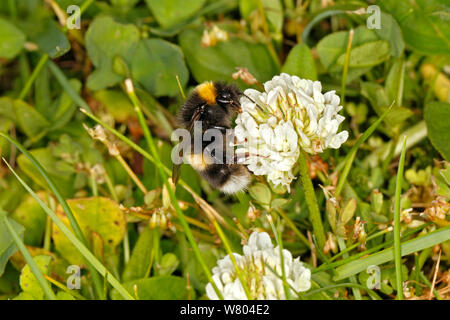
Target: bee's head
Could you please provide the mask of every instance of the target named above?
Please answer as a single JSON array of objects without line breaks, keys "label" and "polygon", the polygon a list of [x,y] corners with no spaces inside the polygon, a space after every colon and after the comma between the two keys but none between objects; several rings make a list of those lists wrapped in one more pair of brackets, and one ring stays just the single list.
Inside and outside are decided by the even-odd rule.
[{"label": "bee's head", "polygon": [[219,83],[215,83],[216,91],[216,103],[220,106],[224,108],[228,112],[233,113],[238,112],[236,113],[241,113],[242,111],[239,100],[240,96],[240,92],[234,85]]}]

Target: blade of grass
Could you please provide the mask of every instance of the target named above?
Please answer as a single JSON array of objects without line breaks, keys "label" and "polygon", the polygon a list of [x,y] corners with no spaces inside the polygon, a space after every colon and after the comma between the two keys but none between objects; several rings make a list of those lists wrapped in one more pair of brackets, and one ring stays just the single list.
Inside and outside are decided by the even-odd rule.
[{"label": "blade of grass", "polygon": [[403,293],[402,268],[401,253],[401,240],[400,231],[401,227],[400,223],[401,205],[401,189],[403,181],[403,175],[405,158],[406,146],[406,135],[403,140],[403,146],[402,151],[399,162],[397,175],[396,182],[395,199],[394,222],[394,255],[396,275],[397,293],[397,300],[404,300]]},{"label": "blade of grass", "polygon": [[[400,134],[399,136],[408,136],[407,148],[410,148],[421,141],[427,137],[427,129],[424,119],[416,124],[410,127]],[[393,142],[392,140],[385,143],[367,156],[362,162],[362,166],[373,166],[372,164],[385,159],[389,156],[391,145]],[[399,140],[395,146],[394,153],[394,157],[400,155],[402,147],[402,142]]]},{"label": "blade of grass", "polygon": [[[393,244],[393,240],[388,241],[371,248],[353,255],[349,255],[349,257],[335,262],[332,262],[328,264],[324,264],[317,268],[312,270],[313,274],[321,271],[325,271],[334,268],[347,264],[358,259],[369,255],[389,246]],[[416,228],[405,234],[402,238],[407,239],[412,235],[418,232],[426,227],[432,223],[428,222]]]},{"label": "blade of grass", "polygon": [[[372,265],[379,265],[394,260],[394,248],[391,247],[359,260],[353,261],[336,268],[336,276],[332,279],[335,281],[341,280],[365,270]],[[450,239],[450,227],[444,227],[430,233],[402,243],[401,246],[401,255],[405,256],[418,251],[437,245]]]},{"label": "blade of grass", "polygon": [[355,144],[351,149],[347,155],[344,161],[345,165],[339,178],[338,184],[336,188],[335,197],[339,196],[342,190],[345,183],[351,167],[355,157],[358,149],[361,144],[366,141],[379,125],[390,111],[392,107],[393,102],[390,107],[381,115],[379,119],[368,128],[360,137]]},{"label": "blade of grass", "polygon": [[341,105],[345,106],[345,93],[347,77],[349,66],[349,61],[352,44],[353,41],[354,31],[353,29],[349,29],[349,34],[347,46],[345,56],[343,71],[341,86]]},{"label": "blade of grass", "polygon": [[42,69],[45,65],[49,57],[49,55],[45,53],[41,57],[33,71],[31,75],[27,80],[27,81],[21,91],[18,98],[21,100],[25,99],[33,83]]},{"label": "blade of grass", "polygon": [[286,273],[284,259],[283,250],[283,246],[281,233],[275,226],[271,215],[267,214],[266,216],[274,234],[276,242],[277,242],[279,249],[281,268],[282,273],[281,275],[281,279],[283,283],[283,286],[285,294],[287,300],[291,300],[289,285],[286,279]]},{"label": "blade of grass", "polygon": [[[350,246],[343,250],[338,253],[331,258],[330,257],[330,262],[334,261],[339,257],[351,251],[356,248],[364,242],[360,241],[359,241]],[[391,231],[392,231],[392,227],[389,227],[374,234],[370,236],[365,239],[365,242],[367,242],[378,237],[383,235]]]},{"label": "blade of grass", "polygon": [[[362,300],[361,292],[360,292],[359,288],[356,287],[352,287],[352,290],[355,300]],[[345,240],[338,236],[337,235],[338,245],[340,250],[342,251],[346,249],[346,247]],[[350,283],[356,284],[357,282],[356,277],[353,275],[349,277],[349,280],[352,282]],[[342,256],[345,258],[347,258],[348,257],[348,253],[346,253]]]},{"label": "blade of grass", "polygon": [[186,98],[186,96],[182,86],[178,75],[176,75],[176,78],[178,86],[182,99],[185,100]]},{"label": "blade of grass", "polygon": [[44,277],[41,271],[31,255],[26,248],[24,244],[10,223],[7,216],[6,212],[0,209],[0,219],[2,219],[13,239],[15,243],[19,249],[30,268],[33,274],[49,300],[57,300],[52,290],[50,285]]},{"label": "blade of grass", "polygon": [[[0,137],[7,139],[11,143],[25,155],[31,162],[44,178],[53,193],[56,197],[68,218],[72,228],[75,234],[80,241],[87,247],[87,242],[82,231],[71,210],[64,198],[61,194],[52,180],[48,175],[45,170],[40,164],[22,145],[7,134],[0,132]],[[94,286],[96,292],[100,298],[105,298],[102,293],[102,289],[100,277],[92,266],[87,261],[87,266],[91,273]]]},{"label": "blade of grass", "polygon": [[86,298],[78,293],[74,290],[70,289],[58,281],[46,275],[44,275],[45,279],[46,279],[51,283],[60,289],[69,294],[75,298],[81,300],[87,300]]},{"label": "blade of grass", "polygon": [[419,276],[422,280],[429,288],[433,293],[437,300],[442,300],[442,298],[438,292],[435,288],[432,288],[432,285],[423,273],[423,272],[420,271],[419,274]]},{"label": "blade of grass", "polygon": [[[64,233],[69,240],[77,249],[83,256],[89,264],[93,266],[100,274],[104,275],[108,273],[108,271],[102,264],[89,250],[70,230],[57,216],[37,195],[20,177],[9,164],[3,159],[7,166],[22,185],[31,195],[39,204],[60,230],[60,231]],[[110,284],[121,294],[123,298],[133,300],[133,298],[123,286],[110,274],[107,279]]]},{"label": "blade of grass", "polygon": [[268,23],[266,18],[265,9],[263,5],[262,0],[257,0],[257,4],[262,25],[267,47],[272,58],[278,69],[280,68],[280,63],[279,58],[273,45],[271,36],[269,30]]},{"label": "blade of grass", "polygon": [[293,231],[305,245],[309,248],[311,248],[311,244],[306,237],[306,236],[303,235],[295,225],[294,223],[286,214],[282,209],[276,209],[275,211],[282,217]]},{"label": "blade of grass", "polygon": [[77,105],[91,112],[91,110],[89,106],[73,88],[70,84],[67,78],[57,65],[51,61],[48,61],[47,64],[49,68],[57,80],[64,90]]},{"label": "blade of grass", "polygon": [[169,184],[167,175],[163,168],[163,166],[149,129],[145,121],[143,114],[141,110],[140,103],[135,93],[131,79],[126,79],[125,84],[126,92],[134,107],[146,141],[155,161],[158,172],[163,182],[167,189],[172,204],[177,212],[177,216],[190,243],[196,257],[201,265],[204,272],[219,298],[223,299],[223,297],[212,278],[212,275],[202,257],[199,249],[192,234],[191,230],[183,214],[171,185]]}]

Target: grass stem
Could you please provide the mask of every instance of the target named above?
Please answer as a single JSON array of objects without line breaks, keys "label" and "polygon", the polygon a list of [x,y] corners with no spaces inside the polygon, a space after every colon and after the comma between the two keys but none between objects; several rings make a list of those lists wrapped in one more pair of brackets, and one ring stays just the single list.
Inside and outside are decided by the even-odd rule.
[{"label": "grass stem", "polygon": [[0,219],[2,219],[8,230],[15,243],[19,249],[23,256],[26,262],[29,266],[33,274],[49,300],[56,300],[54,293],[51,288],[51,287],[47,281],[44,277],[41,271],[31,255],[18,235],[8,220],[7,213],[3,211],[0,211]]},{"label": "grass stem", "polygon": [[342,79],[341,88],[341,105],[345,105],[345,94],[347,78],[349,66],[349,62],[351,49],[353,38],[354,33],[353,29],[350,29],[349,34],[349,36],[346,50],[344,63]]},{"label": "grass stem", "polygon": [[404,164],[405,160],[406,146],[406,135],[403,140],[403,147],[399,162],[399,163],[396,181],[395,197],[394,220],[394,255],[396,276],[397,292],[397,300],[404,300],[403,293],[402,269],[401,252],[401,236],[400,232],[401,228],[400,220],[401,210],[401,194],[403,179]]},{"label": "grass stem", "polygon": [[49,57],[49,55],[45,53],[41,57],[31,75],[27,80],[27,81],[21,91],[18,98],[21,100],[25,99],[32,85],[40,72],[45,65]]}]

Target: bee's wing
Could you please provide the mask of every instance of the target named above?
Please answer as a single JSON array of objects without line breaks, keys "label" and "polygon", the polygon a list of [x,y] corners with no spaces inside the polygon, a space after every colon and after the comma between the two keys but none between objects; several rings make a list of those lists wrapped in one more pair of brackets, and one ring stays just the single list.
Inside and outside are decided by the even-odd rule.
[{"label": "bee's wing", "polygon": [[[188,132],[189,131],[191,138],[194,130],[194,125],[197,120],[198,120],[200,116],[202,111],[199,109],[197,110],[196,110],[187,128]],[[181,164],[173,164],[172,173],[172,182],[176,185],[179,179],[180,174]],[[181,148],[181,150],[177,151],[180,153],[178,153],[183,159],[183,149]],[[179,144],[178,147],[180,146]]]}]

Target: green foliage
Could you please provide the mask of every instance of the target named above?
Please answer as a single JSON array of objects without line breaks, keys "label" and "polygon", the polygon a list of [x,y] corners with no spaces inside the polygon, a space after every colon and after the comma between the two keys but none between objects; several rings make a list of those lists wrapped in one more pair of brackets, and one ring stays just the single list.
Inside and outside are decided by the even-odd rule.
[{"label": "green foliage", "polygon": [[450,146],[448,142],[450,138],[450,133],[448,119],[450,119],[450,104],[442,102],[432,102],[426,106],[425,111],[425,119],[427,126],[429,137],[433,145],[442,155],[447,161],[450,161]]},{"label": "green foliage", "polygon": [[[20,224],[25,227],[24,242],[26,245],[33,246],[39,246],[42,242],[43,237],[45,229],[46,219],[45,213],[39,205],[34,200],[30,195],[26,195],[20,204],[11,215],[10,217]],[[45,201],[46,193],[41,192],[39,195],[43,201]]]},{"label": "green foliage", "polygon": [[185,55],[193,76],[198,83],[209,80],[232,81],[232,75],[238,67],[246,68],[261,82],[267,81],[277,73],[277,68],[266,46],[259,44],[250,43],[244,40],[237,38],[232,38],[227,42],[219,42],[215,47],[202,47],[201,40],[203,28],[198,28],[194,29],[187,29],[182,32],[179,37],[179,43]]},{"label": "green foliage", "polygon": [[[67,201],[87,240],[97,257],[106,261],[115,254],[116,248],[123,238],[126,224],[123,212],[119,209],[118,204],[109,199],[101,197],[73,199]],[[83,257],[62,232],[55,226],[52,233],[52,238],[54,242],[56,250],[68,261],[73,264],[80,265],[84,263]],[[62,210],[58,210],[56,213],[65,224],[69,227],[69,221]]]},{"label": "green foliage", "polygon": [[90,75],[87,84],[91,90],[97,90],[118,84],[124,78],[113,71],[113,58],[118,56],[125,60],[126,63],[130,63],[134,52],[140,39],[139,31],[137,27],[131,24],[122,24],[115,21],[112,17],[104,16],[100,16],[92,22],[86,34],[86,49],[94,65],[97,69]]},{"label": "green foliage", "polygon": [[183,88],[186,84],[188,79],[188,71],[185,65],[182,52],[179,47],[163,40],[157,39],[143,39],[139,44],[133,56],[131,64],[131,71],[133,78],[143,85],[146,90],[157,97],[162,96],[173,96],[177,94],[179,89],[176,80],[177,75]]},{"label": "green foliage", "polygon": [[[5,271],[5,267],[9,259],[18,249],[11,236],[2,218],[0,222],[0,278],[4,271]],[[24,237],[23,236],[25,229],[23,226],[12,220],[9,220],[11,224],[20,237]],[[0,211],[0,216],[7,213]]]},{"label": "green foliage", "polygon": [[[194,299],[195,297],[195,292],[191,290],[187,291],[187,283],[185,278],[173,276],[158,276],[155,277],[127,282],[124,285],[131,294],[137,295],[138,298],[142,300],[185,300],[189,298]],[[111,295],[114,300],[122,299],[121,298],[114,289]]]},{"label": "green foliage", "polygon": [[[22,270],[20,277],[20,286],[22,290],[22,294],[19,294],[19,299],[24,299],[28,300],[28,298],[32,297],[31,301],[32,300],[40,300],[44,299],[44,291],[41,287],[38,281],[32,272],[28,263]],[[50,271],[50,264],[52,257],[44,255],[40,255],[33,258],[39,268],[44,275],[48,275]]]},{"label": "green foliage", "polygon": [[206,0],[176,0],[172,1],[158,0],[146,0],[147,5],[160,25],[166,28],[171,27],[181,22],[192,15],[196,12],[202,7]]},{"label": "green foliage", "polygon": [[300,77],[313,80],[317,80],[317,73],[315,65],[315,62],[308,46],[304,44],[298,44],[292,48],[281,70],[281,71],[292,75],[296,75]]},{"label": "green foliage", "polygon": [[3,58],[10,59],[14,58],[18,54],[19,54],[23,47],[25,40],[25,35],[18,29],[12,24],[6,20],[0,18],[0,57]]},{"label": "green foliage", "polygon": [[450,54],[450,35],[448,17],[448,8],[443,1],[437,0],[418,0],[413,3],[408,1],[382,0],[380,4],[382,8],[396,18],[402,29],[405,41],[413,48],[427,54],[431,52],[436,54],[441,53]]}]

